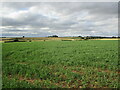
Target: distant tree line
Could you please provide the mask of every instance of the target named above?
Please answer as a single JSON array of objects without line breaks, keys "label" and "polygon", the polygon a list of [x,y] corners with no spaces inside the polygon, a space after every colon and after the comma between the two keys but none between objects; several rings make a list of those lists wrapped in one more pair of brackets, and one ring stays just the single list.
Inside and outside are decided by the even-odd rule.
[{"label": "distant tree line", "polygon": [[108,37],[96,36],[87,36],[81,37],[83,36],[77,36],[80,37],[82,39],[96,39],[109,38],[120,38],[120,37],[114,37],[116,36]]},{"label": "distant tree line", "polygon": [[50,37],[59,37],[57,35],[53,35],[51,36],[47,36]]}]

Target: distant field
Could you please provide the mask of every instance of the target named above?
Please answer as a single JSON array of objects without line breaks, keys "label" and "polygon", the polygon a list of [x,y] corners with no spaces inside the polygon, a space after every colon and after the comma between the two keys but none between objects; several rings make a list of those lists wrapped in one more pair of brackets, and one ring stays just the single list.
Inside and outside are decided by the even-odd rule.
[{"label": "distant field", "polygon": [[[18,39],[27,41],[31,40],[32,41],[55,41],[68,40],[74,41],[85,40],[80,38],[81,37],[28,37],[22,38],[22,37]],[[90,40],[120,40],[117,38],[103,38],[101,39],[87,39]],[[14,40],[14,38],[0,38],[0,42],[2,42]]]},{"label": "distant field", "polygon": [[85,41],[56,41],[36,42],[20,42],[6,43],[2,43],[2,47],[3,49],[2,53],[3,65],[2,64],[3,70],[3,88],[54,88],[58,87],[63,88],[118,88],[118,80],[120,73],[118,69],[118,41],[116,40],[91,40]]}]

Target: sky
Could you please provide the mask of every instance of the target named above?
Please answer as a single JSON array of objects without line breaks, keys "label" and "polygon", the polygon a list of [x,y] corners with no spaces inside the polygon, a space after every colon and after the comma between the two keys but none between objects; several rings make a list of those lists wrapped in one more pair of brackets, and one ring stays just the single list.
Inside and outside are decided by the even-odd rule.
[{"label": "sky", "polygon": [[0,26],[0,29],[2,29],[2,36],[7,37],[19,37],[23,36],[28,37],[45,37],[53,35],[58,35],[59,37],[70,36],[117,36],[118,34],[118,3],[116,2],[69,2],[3,2],[2,5],[0,12],[0,18],[2,18],[2,26]]}]

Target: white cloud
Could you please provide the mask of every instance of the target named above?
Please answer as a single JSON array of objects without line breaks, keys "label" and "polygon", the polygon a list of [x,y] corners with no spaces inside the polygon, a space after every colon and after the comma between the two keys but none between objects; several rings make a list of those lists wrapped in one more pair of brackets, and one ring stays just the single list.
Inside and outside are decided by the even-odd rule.
[{"label": "white cloud", "polygon": [[43,27],[45,28],[40,28],[46,30],[50,28],[48,27]]},{"label": "white cloud", "polygon": [[109,3],[103,2],[105,3],[91,3],[93,2],[85,3],[74,3],[76,2],[68,3],[63,2],[61,3],[32,3],[34,2],[28,3],[21,3],[17,2],[15,3],[3,3],[3,7],[1,11],[0,18],[1,16],[3,20],[2,24],[3,34],[5,36],[13,35],[14,36],[20,35],[24,34],[26,36],[46,36],[54,34],[56,34],[60,36],[64,36],[89,35],[95,35],[112,36],[117,35],[118,31],[117,4],[118,3],[107,2]]}]

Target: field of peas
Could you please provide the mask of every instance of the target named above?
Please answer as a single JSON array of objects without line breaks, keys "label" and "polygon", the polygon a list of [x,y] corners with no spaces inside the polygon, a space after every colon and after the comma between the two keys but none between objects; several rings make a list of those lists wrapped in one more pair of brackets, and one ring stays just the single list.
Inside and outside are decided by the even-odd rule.
[{"label": "field of peas", "polygon": [[23,42],[3,43],[2,46],[2,76],[3,88],[117,88],[119,87],[118,82],[119,75],[120,75],[118,67],[118,41],[116,40],[88,40],[84,41],[53,41],[27,42]]}]

